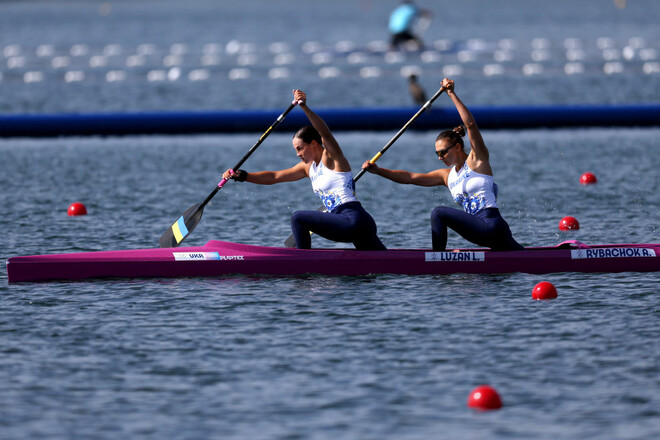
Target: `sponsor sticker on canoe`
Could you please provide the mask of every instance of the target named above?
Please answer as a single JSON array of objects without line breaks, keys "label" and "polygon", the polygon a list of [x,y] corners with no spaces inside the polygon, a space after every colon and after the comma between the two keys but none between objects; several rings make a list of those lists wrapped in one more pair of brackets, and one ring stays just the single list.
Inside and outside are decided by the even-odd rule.
[{"label": "sponsor sticker on canoe", "polygon": [[173,255],[176,261],[198,261],[217,260],[232,261],[240,260],[244,260],[244,256],[223,256],[216,252],[173,252]]},{"label": "sponsor sticker on canoe", "polygon": [[571,258],[576,259],[612,258],[629,258],[652,257],[656,257],[655,249],[649,248],[596,248],[594,249],[581,249],[571,250]]},{"label": "sponsor sticker on canoe", "polygon": [[459,252],[425,252],[425,262],[446,262],[450,261],[457,262],[465,262],[478,261],[482,262],[485,261],[485,252],[470,252],[463,251]]}]

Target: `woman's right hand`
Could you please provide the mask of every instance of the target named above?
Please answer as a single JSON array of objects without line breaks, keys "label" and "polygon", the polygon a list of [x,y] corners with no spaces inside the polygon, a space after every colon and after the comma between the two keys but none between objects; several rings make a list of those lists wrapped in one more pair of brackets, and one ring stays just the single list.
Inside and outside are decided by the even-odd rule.
[{"label": "woman's right hand", "polygon": [[454,90],[454,85],[455,85],[454,81],[448,78],[444,78],[442,82],[442,87],[448,92],[453,92]]},{"label": "woman's right hand", "polygon": [[377,173],[379,169],[379,167],[374,163],[369,161],[365,161],[362,166],[362,169],[371,173]]}]

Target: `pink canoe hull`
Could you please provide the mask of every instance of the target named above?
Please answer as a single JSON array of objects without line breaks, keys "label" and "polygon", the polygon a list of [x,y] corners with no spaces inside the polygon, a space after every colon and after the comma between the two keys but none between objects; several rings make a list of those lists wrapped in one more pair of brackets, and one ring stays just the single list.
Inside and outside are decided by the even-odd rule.
[{"label": "pink canoe hull", "polygon": [[562,272],[641,272],[660,271],[660,244],[615,244],[588,246],[581,243],[564,243],[556,247],[534,248],[512,252],[496,252],[483,249],[466,249],[444,252],[434,252],[422,249],[400,249],[384,251],[365,251],[329,249],[302,250],[248,245],[212,240],[203,246],[90,252],[12,257],[7,262],[8,282],[20,282],[61,280],[76,280],[96,278],[160,278],[183,277],[215,277],[234,274],[290,276],[304,274],[315,274],[352,276],[383,273],[414,275],[462,273],[508,273],[519,272],[536,274]]}]

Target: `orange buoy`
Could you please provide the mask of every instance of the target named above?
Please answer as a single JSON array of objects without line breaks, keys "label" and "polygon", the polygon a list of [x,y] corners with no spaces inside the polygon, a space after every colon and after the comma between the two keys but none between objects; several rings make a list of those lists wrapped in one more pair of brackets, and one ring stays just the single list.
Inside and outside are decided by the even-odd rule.
[{"label": "orange buoy", "polygon": [[495,389],[488,385],[481,385],[474,389],[469,395],[467,403],[468,407],[480,410],[492,410],[502,408],[502,403],[499,395]]},{"label": "orange buoy", "polygon": [[545,300],[557,298],[558,295],[555,287],[552,283],[543,281],[537,284],[534,288],[532,292],[532,298],[535,300]]},{"label": "orange buoy", "polygon": [[595,175],[590,172],[586,172],[581,175],[580,179],[580,183],[584,185],[593,184],[597,183],[597,179]]},{"label": "orange buoy", "polygon": [[572,230],[579,230],[580,226],[578,220],[575,218],[571,216],[567,216],[563,218],[562,218],[560,222],[559,223],[559,229],[563,231]]},{"label": "orange buoy", "polygon": [[84,204],[83,204],[79,202],[75,202],[70,205],[68,209],[68,215],[71,216],[76,216],[85,215],[87,214],[87,210]]}]

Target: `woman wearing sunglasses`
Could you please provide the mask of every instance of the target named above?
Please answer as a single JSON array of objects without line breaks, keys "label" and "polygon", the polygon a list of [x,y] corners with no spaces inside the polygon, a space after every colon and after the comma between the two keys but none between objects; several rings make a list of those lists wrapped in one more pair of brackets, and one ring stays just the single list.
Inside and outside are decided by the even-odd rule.
[{"label": "woman wearing sunglasses", "polygon": [[291,221],[292,229],[297,249],[311,249],[311,232],[332,241],[351,243],[359,250],[387,250],[377,235],[377,228],[374,220],[362,206],[355,195],[355,188],[350,165],[337,141],[322,118],[312,111],[306,104],[306,94],[299,90],[294,90],[294,101],[298,102],[312,124],[297,131],[292,140],[293,147],[300,162],[290,168],[278,171],[247,172],[243,170],[228,170],[223,173],[224,178],[266,185],[300,180],[307,177],[311,180],[313,189],[321,199],[327,212],[311,211],[297,211],[292,214]]},{"label": "woman wearing sunglasses", "polygon": [[[415,173],[407,171],[386,169],[368,161],[363,164],[363,169],[398,183],[431,187],[441,185],[448,187],[454,200],[463,210],[441,206],[434,209],[431,216],[432,242],[433,250],[441,251],[446,249],[448,227],[472,243],[495,250],[519,250],[524,248],[513,237],[508,225],[499,212],[497,202],[497,186],[493,180],[493,174],[489,159],[489,152],[471,113],[454,92],[454,81],[444,78],[442,84],[458,111],[464,125],[440,133],[435,142],[435,152],[440,160],[449,168],[442,168],[426,173]],[[470,153],[465,152],[463,138],[466,128],[471,147]]]}]

